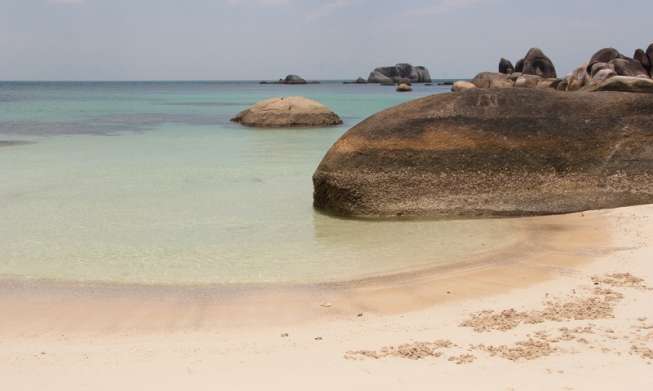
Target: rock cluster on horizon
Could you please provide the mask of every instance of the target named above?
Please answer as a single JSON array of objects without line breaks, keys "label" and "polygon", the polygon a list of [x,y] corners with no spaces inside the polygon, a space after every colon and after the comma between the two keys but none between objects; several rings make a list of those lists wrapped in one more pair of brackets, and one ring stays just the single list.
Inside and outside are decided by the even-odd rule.
[{"label": "rock cluster on horizon", "polygon": [[624,55],[614,48],[605,48],[598,51],[585,63],[563,78],[557,78],[556,69],[552,62],[540,49],[534,48],[530,49],[525,57],[517,62],[514,67],[509,60],[502,58],[499,63],[499,72],[483,72],[479,74],[471,81],[471,85],[467,82],[458,82],[454,84],[452,91],[461,91],[473,88],[551,88],[561,91],[607,91],[646,92],[653,93],[653,79],[651,78],[653,70],[653,43],[645,50],[637,49],[632,58]]},{"label": "rock cluster on horizon", "polygon": [[332,126],[342,124],[340,117],[327,107],[319,102],[303,97],[279,97],[277,98],[271,98],[260,102],[238,114],[238,115],[231,120],[246,126],[255,127],[277,128],[280,127],[315,127]]},{"label": "rock cluster on horizon", "polygon": [[277,81],[271,82],[267,81],[263,81],[259,84],[275,84],[294,85],[317,84],[319,84],[319,82],[313,81],[309,82],[307,81],[303,78],[297,75],[289,74],[291,75],[288,75],[284,78]]},{"label": "rock cluster on horizon", "polygon": [[373,70],[368,77],[368,83],[375,83],[389,85],[399,84],[408,82],[415,83],[431,83],[432,81],[429,70],[422,66],[415,66],[405,63],[401,63],[394,66],[380,67]]}]

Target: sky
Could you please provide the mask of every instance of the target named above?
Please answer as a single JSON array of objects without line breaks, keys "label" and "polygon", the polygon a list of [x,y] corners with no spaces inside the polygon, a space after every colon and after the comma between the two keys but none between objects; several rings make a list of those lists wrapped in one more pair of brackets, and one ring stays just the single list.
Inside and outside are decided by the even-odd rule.
[{"label": "sky", "polygon": [[500,56],[516,62],[533,46],[543,48],[562,76],[584,62],[598,49],[612,46],[631,56],[636,47],[646,48],[653,40],[653,0],[603,0],[326,0],[0,0],[0,80],[254,80],[277,79],[291,73],[310,79],[353,79],[359,76],[366,77],[374,67],[404,62],[427,66],[434,78],[470,77],[481,71],[496,70]]}]

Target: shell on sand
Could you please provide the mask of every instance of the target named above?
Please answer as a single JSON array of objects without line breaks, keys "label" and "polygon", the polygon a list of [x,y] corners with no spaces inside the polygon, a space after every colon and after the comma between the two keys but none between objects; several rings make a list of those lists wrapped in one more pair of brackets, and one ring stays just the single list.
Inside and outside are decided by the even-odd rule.
[{"label": "shell on sand", "polygon": [[311,127],[330,126],[342,124],[341,118],[329,108],[317,101],[303,97],[297,96],[290,97],[277,97],[264,100],[245,110],[238,114],[232,121],[240,123],[245,126],[258,127]]}]

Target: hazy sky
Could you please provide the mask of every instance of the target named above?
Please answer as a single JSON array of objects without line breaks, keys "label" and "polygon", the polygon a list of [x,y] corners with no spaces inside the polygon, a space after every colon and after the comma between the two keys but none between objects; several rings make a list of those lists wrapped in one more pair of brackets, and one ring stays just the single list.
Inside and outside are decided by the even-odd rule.
[{"label": "hazy sky", "polygon": [[532,46],[539,46],[552,58],[560,73],[564,74],[587,59],[597,48],[613,46],[630,56],[636,47],[645,47],[653,41],[653,0],[573,0],[302,0],[0,0],[0,79],[63,80],[199,79],[242,80],[275,79],[293,72],[312,79],[341,79],[367,75],[376,66],[405,62],[428,66],[433,77],[457,77],[472,76],[482,70],[494,70],[501,56],[516,60]]}]

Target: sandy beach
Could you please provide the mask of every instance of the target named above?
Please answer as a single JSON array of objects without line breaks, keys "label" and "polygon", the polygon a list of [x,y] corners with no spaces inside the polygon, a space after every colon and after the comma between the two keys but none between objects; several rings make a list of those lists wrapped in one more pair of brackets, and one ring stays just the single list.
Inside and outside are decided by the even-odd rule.
[{"label": "sandy beach", "polygon": [[4,282],[1,286],[0,311],[4,314],[0,329],[0,375],[7,390],[219,389],[407,389],[576,390],[651,389],[653,353],[653,269],[650,264],[653,205],[530,219],[524,226],[525,236],[519,245],[458,266],[326,286],[245,289],[82,286],[36,282]]}]

